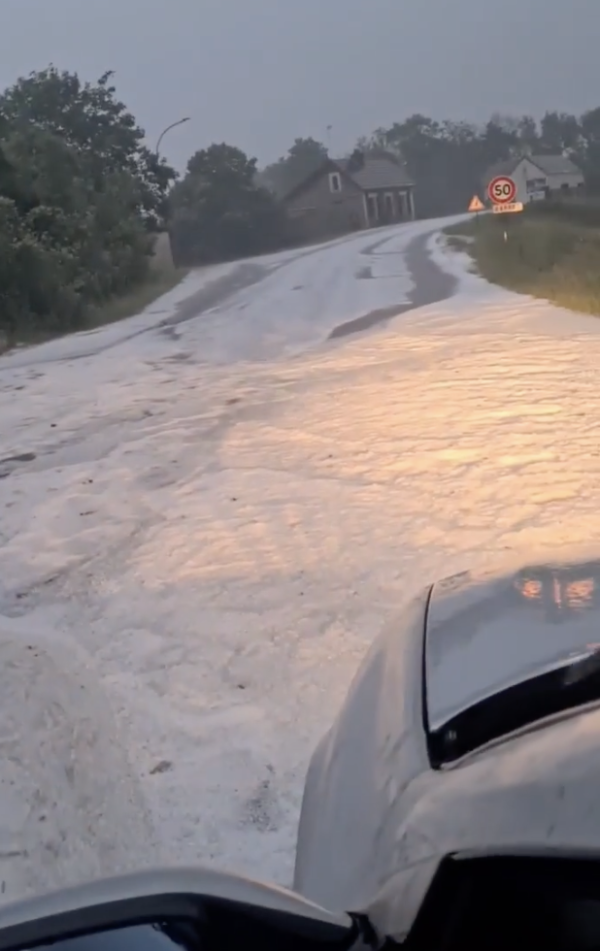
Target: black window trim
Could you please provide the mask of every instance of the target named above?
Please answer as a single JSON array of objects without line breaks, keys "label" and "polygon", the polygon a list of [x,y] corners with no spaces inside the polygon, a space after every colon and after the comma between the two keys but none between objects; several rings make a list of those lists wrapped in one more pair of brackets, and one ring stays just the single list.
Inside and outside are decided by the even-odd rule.
[{"label": "black window trim", "polygon": [[[427,638],[425,634],[423,656],[423,713],[429,759],[433,769],[441,769],[493,743],[504,741],[517,732],[538,728],[543,722],[558,715],[574,715],[600,702],[600,652],[595,650],[582,657],[566,660],[564,664],[517,682],[476,702],[460,711],[435,729],[431,728],[428,715],[426,663],[427,651]],[[429,609],[430,595],[426,611],[426,625]]]}]

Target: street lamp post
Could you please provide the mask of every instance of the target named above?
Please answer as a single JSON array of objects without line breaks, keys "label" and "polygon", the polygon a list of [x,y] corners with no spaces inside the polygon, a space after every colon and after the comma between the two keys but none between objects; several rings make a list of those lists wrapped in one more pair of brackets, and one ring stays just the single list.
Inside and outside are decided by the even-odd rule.
[{"label": "street lamp post", "polygon": [[155,152],[157,157],[159,157],[160,146],[165,135],[172,129],[189,121],[190,121],[190,117],[185,117],[167,126],[160,135],[157,142]]},{"label": "street lamp post", "polygon": [[[160,157],[160,148],[163,138],[169,131],[178,126],[190,121],[190,117],[184,117],[172,123],[163,130],[157,141],[155,151],[156,160],[158,161]],[[171,257],[171,261],[173,262],[173,255],[170,236],[168,236],[169,249]],[[168,234],[168,229],[163,219],[162,224],[162,229],[167,231],[167,236]]]}]

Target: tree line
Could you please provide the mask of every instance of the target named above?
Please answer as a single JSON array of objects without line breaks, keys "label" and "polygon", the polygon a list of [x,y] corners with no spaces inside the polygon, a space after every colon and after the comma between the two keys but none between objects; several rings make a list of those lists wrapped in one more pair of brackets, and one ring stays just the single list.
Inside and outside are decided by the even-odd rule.
[{"label": "tree line", "polygon": [[[513,117],[495,114],[481,126],[459,121],[440,121],[418,114],[357,139],[356,147],[366,154],[379,151],[390,152],[405,164],[415,186],[416,205],[419,216],[428,217],[458,213],[464,210],[474,194],[480,192],[485,174],[495,164],[523,154],[566,154],[582,169],[589,193],[600,193],[600,107],[578,116],[554,111],[547,112],[539,122],[530,116]],[[285,156],[265,168],[260,175],[260,182],[278,195],[293,187],[322,161],[327,152],[324,144],[311,138],[298,138]]]},{"label": "tree line", "polygon": [[[145,132],[117,95],[110,70],[94,82],[82,82],[77,74],[51,67],[22,78],[0,95],[0,331],[9,342],[37,333],[52,334],[85,327],[89,312],[147,280],[156,230],[169,229],[176,264],[187,266],[267,252],[294,242],[281,198],[327,157],[326,145],[312,138],[297,138],[283,157],[264,168],[234,145],[215,143],[193,154],[182,177],[145,144]],[[530,117],[493,116],[482,128],[462,122],[440,121],[416,115],[359,139],[355,146],[366,153],[384,149],[405,163],[416,184],[417,211],[422,217],[463,211],[489,166],[522,152],[568,153],[585,172],[590,191],[600,191],[600,112],[598,108],[579,117],[550,111],[539,123]]]}]

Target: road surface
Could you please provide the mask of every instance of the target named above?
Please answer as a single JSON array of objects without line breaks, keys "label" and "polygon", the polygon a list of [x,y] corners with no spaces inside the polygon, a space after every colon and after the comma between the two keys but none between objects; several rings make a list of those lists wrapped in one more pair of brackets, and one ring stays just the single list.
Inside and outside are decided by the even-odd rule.
[{"label": "road surface", "polygon": [[287,883],[291,875],[295,829],[308,754],[334,715],[368,643],[408,596],[426,580],[513,553],[591,538],[599,527],[597,374],[600,346],[596,322],[489,287],[426,237],[435,224],[415,223],[311,248],[199,272],[139,317],[97,332],[10,354],[0,361],[1,440],[0,472],[0,623],[5,654],[0,694],[11,715],[3,715],[2,750],[14,765],[0,777],[0,873],[4,897],[123,868],[165,862],[218,864]]}]

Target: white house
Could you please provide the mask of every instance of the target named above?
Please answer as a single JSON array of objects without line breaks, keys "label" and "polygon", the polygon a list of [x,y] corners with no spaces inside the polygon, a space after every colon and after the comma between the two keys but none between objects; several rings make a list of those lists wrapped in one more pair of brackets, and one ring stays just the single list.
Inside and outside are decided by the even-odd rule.
[{"label": "white house", "polygon": [[511,177],[517,186],[517,193],[515,200],[523,203],[555,196],[559,193],[571,194],[583,190],[585,183],[583,174],[569,157],[561,155],[531,155],[517,157],[494,166],[486,175],[485,185],[486,191],[489,181],[498,175],[506,175]]}]

